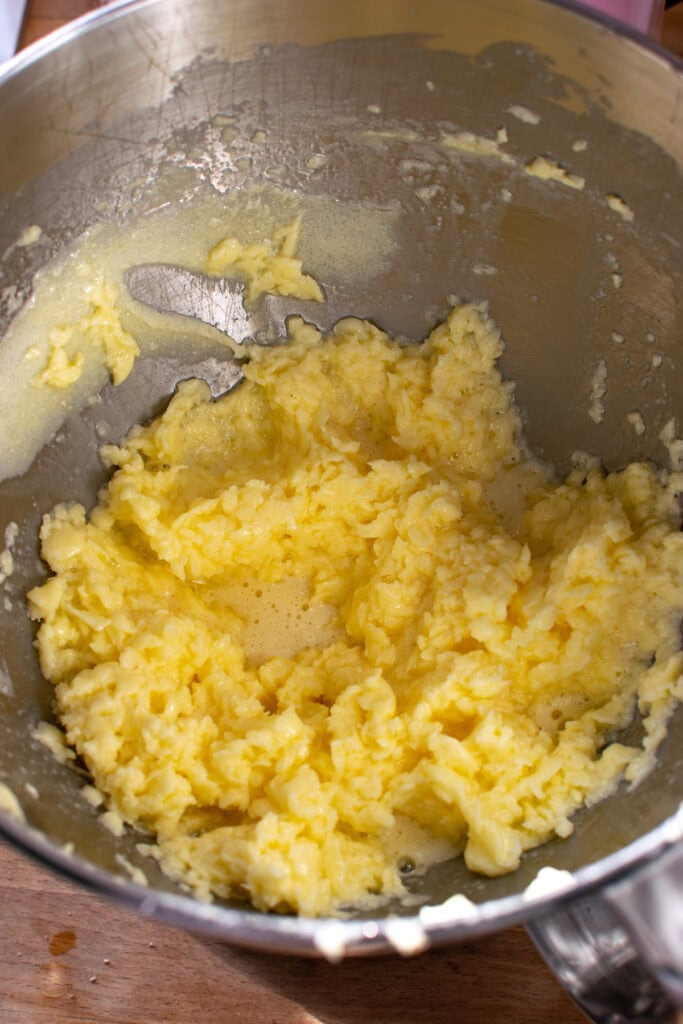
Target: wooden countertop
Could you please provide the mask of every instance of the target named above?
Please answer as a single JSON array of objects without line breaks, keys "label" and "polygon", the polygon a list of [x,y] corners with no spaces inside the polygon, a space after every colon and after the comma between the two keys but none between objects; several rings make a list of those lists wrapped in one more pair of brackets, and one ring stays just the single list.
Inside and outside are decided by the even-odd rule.
[{"label": "wooden countertop", "polygon": [[[455,1019],[470,1024],[576,1024],[585,1020],[542,962],[523,928],[513,928],[449,950],[429,953],[415,959],[381,958],[370,961],[348,961],[336,967],[320,962],[248,953],[133,915],[57,877],[0,843],[0,1024],[367,1024],[412,1024],[423,1019],[431,1024],[451,1024]],[[24,46],[79,15],[103,5],[99,0],[29,0],[20,43]],[[666,13],[664,43],[683,55],[683,6]]]},{"label": "wooden countertop", "polygon": [[323,962],[245,952],[134,915],[57,878],[0,844],[0,1021],[4,1024],[325,1024],[415,1024],[423,1019],[431,1024],[453,1024],[454,1020],[475,1024],[578,1024],[584,1019],[537,956],[525,931],[519,927],[447,951],[429,953],[408,961],[397,957],[347,961],[335,967]]}]

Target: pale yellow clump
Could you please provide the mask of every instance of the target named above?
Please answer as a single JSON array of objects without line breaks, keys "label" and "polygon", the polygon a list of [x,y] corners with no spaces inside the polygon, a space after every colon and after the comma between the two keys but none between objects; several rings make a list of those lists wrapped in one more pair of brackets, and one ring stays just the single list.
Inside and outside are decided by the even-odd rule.
[{"label": "pale yellow clump", "polygon": [[0,815],[4,814],[20,822],[25,822],[25,816],[22,808],[14,792],[5,784],[0,782]]},{"label": "pale yellow clump", "polygon": [[606,194],[606,201],[609,208],[615,212],[624,220],[630,223],[635,219],[635,214],[629,205],[619,196],[613,193]]},{"label": "pale yellow clump", "polygon": [[100,282],[91,295],[93,307],[89,315],[79,324],[90,343],[99,345],[102,351],[105,364],[109,371],[114,385],[122,383],[130,373],[140,351],[137,343],[130,333],[123,328],[116,304],[117,292],[109,282]]},{"label": "pale yellow clump", "polygon": [[276,231],[273,238],[244,245],[237,238],[227,237],[215,245],[209,253],[206,267],[209,274],[224,276],[237,275],[246,278],[246,296],[248,301],[252,302],[265,292],[319,301],[323,300],[322,290],[314,278],[303,273],[301,260],[296,257],[300,234],[301,216]]},{"label": "pale yellow clump", "polygon": [[[260,908],[316,915],[403,892],[398,863],[403,855],[423,864],[463,849],[469,868],[492,876],[515,869],[524,851],[572,830],[571,815],[583,804],[607,796],[625,772],[634,776],[648,768],[682,686],[678,616],[683,600],[683,543],[667,492],[651,467],[639,463],[611,476],[588,464],[557,486],[524,456],[517,412],[495,365],[502,348],[498,331],[479,308],[461,305],[419,346],[402,346],[368,323],[346,319],[326,338],[299,320],[284,346],[250,349],[241,386],[215,403],[202,381],[184,382],[162,417],[104,452],[115,473],[89,518],[80,505],[60,506],[42,523],[42,551],[55,575],[29,595],[43,671],[56,687],[57,708],[69,742],[84,758],[111,811],[156,831],[156,854],[169,874],[190,884],[200,897],[243,895]],[[297,642],[274,651],[258,642],[259,594],[293,622],[317,610]],[[614,738],[639,707],[646,723],[643,747],[628,747]]]},{"label": "pale yellow clump", "polygon": [[585,178],[570,172],[560,164],[543,156],[536,156],[524,166],[527,174],[545,181],[556,182],[576,190],[583,190],[585,186]]},{"label": "pale yellow clump", "polygon": [[99,349],[105,365],[110,372],[112,383],[117,385],[127,378],[140,351],[137,343],[130,333],[123,328],[116,304],[117,292],[110,283],[100,280],[91,284],[89,297],[91,310],[75,324],[54,326],[48,334],[48,356],[46,364],[34,379],[36,383],[55,388],[68,388],[82,376],[85,360],[82,348],[93,346]]},{"label": "pale yellow clump", "polygon": [[73,337],[74,329],[70,327],[53,327],[48,334],[48,357],[45,367],[39,372],[33,380],[37,383],[60,389],[69,387],[79,379],[83,371],[84,357],[82,351],[77,351],[70,357],[67,348]]}]

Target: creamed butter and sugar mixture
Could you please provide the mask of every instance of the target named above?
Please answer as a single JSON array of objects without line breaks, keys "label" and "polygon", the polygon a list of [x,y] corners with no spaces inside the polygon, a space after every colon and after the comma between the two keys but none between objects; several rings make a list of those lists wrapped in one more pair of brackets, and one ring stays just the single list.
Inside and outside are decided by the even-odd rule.
[{"label": "creamed butter and sugar mixture", "polygon": [[[59,506],[42,523],[42,551],[54,574],[30,595],[43,672],[55,685],[57,711],[69,742],[83,758],[112,811],[156,834],[155,854],[169,875],[188,883],[201,898],[241,895],[261,909],[320,915],[404,892],[399,866],[402,856],[421,867],[462,851],[470,869],[490,876],[513,871],[525,850],[572,831],[571,817],[578,808],[607,796],[622,777],[636,779],[650,766],[674,703],[681,697],[680,611],[683,604],[683,544],[670,485],[645,463],[606,476],[597,463],[582,465],[559,486],[526,455],[512,393],[495,366],[502,349],[498,331],[481,308],[462,304],[420,345],[401,345],[365,321],[342,320],[326,338],[300,320],[291,324],[288,344],[248,350],[242,385],[215,402],[202,380],[183,382],[163,415],[103,452],[114,474],[90,515],[79,505]],[[643,745],[631,748],[615,738],[639,710],[645,720]]]}]

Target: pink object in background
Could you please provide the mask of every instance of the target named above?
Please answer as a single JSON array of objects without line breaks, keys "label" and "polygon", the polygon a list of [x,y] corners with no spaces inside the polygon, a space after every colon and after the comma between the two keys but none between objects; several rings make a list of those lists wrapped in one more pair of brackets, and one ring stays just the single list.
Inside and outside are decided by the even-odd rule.
[{"label": "pink object in background", "polygon": [[661,29],[661,22],[664,9],[664,0],[574,0],[579,6],[589,7],[606,14],[642,32],[659,37]]}]

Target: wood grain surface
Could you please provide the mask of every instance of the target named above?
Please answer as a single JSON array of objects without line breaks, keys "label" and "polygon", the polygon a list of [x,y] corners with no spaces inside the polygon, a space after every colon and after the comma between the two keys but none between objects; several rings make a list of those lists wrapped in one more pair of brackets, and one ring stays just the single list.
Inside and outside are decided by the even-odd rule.
[{"label": "wood grain surface", "polygon": [[578,1024],[584,1019],[539,960],[523,928],[511,929],[473,943],[407,960],[396,957],[347,961],[334,967],[323,962],[242,951],[136,916],[65,882],[0,844],[0,1021],[4,1024],[317,1024],[412,1024],[424,1020],[432,1024],[453,1024],[454,1020],[475,1024]]},{"label": "wood grain surface", "polygon": [[[0,1024],[317,1024],[415,1024],[424,1020],[430,1024],[578,1024],[586,1019],[558,986],[522,928],[513,928],[472,943],[406,960],[397,957],[347,962],[334,967],[320,962],[244,952],[135,915],[61,879],[0,842]],[[22,47],[78,16],[104,5],[98,0],[29,0],[21,37]],[[663,43],[683,54],[683,5],[666,12]]]}]

